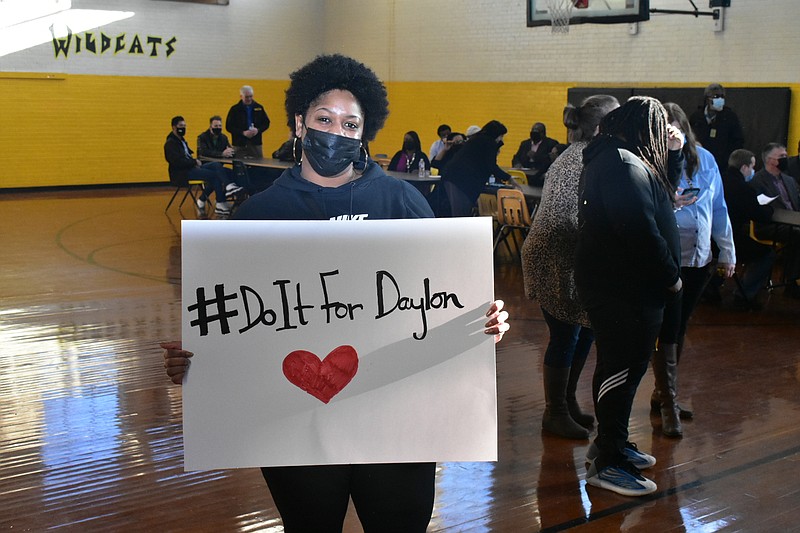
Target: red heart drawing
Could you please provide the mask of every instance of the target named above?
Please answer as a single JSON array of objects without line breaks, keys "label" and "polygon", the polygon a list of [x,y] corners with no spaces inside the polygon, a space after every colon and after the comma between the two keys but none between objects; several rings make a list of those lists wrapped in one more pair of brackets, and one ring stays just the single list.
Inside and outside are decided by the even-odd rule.
[{"label": "red heart drawing", "polygon": [[321,361],[314,353],[303,350],[296,350],[287,355],[283,361],[283,372],[288,381],[320,400],[326,404],[350,382],[358,371],[358,356],[356,351],[352,346],[342,345],[333,350]]}]

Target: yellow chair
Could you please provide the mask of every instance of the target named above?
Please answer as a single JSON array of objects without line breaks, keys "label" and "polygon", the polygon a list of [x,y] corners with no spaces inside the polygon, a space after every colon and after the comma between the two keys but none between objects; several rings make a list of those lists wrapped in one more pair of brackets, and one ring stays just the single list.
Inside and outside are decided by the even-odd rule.
[{"label": "yellow chair", "polygon": [[523,171],[515,169],[510,169],[506,171],[512,178],[516,182],[523,185],[528,185],[528,177]]},{"label": "yellow chair", "polygon": [[497,198],[496,194],[485,193],[481,193],[478,198],[477,206],[478,216],[487,216],[492,218],[493,233],[493,237],[496,236],[496,233],[499,226],[498,219]]},{"label": "yellow chair", "polygon": [[[516,189],[498,189],[497,194],[497,215],[499,227],[494,240],[494,248],[495,252],[500,242],[504,243],[510,254],[515,254],[508,242],[509,236],[513,241],[518,257],[521,253],[521,245],[527,235],[531,225],[531,220],[526,201],[522,192]],[[522,239],[518,242],[517,233],[521,233]]]},{"label": "yellow chair", "polygon": [[[761,244],[772,247],[776,254],[784,248],[784,244],[780,242],[767,239],[764,239],[757,237],[755,229],[755,222],[750,219],[749,232],[749,237],[753,240]],[[767,283],[767,288],[770,292],[775,288],[780,287],[785,285],[785,283],[774,284],[772,280],[772,272],[771,270]],[[774,262],[773,267],[774,269]]]},{"label": "yellow chair", "polygon": [[196,202],[196,191],[201,194],[204,186],[204,181],[200,180],[189,180],[184,183],[177,185],[175,191],[169,201],[165,209],[166,213],[181,190],[184,188],[186,189],[185,193],[179,205],[179,212],[187,197],[191,196],[193,203],[193,207]]}]

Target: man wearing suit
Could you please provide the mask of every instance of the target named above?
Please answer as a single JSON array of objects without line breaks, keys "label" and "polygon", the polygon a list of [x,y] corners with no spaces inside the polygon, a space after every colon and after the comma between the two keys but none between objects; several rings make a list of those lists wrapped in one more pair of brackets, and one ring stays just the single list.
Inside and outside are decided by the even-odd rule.
[{"label": "man wearing suit", "polygon": [[[788,165],[788,156],[786,147],[779,143],[769,143],[761,153],[765,167],[755,174],[749,185],[759,194],[764,194],[775,199],[770,204],[775,208],[800,211],[800,197],[797,183],[794,178],[785,173]],[[786,295],[796,298],[800,298],[800,289],[796,282],[800,275],[800,227],[781,224],[756,224],[756,235],[760,238],[784,243],[784,279],[786,283]]]},{"label": "man wearing suit", "polygon": [[554,158],[550,154],[558,145],[557,141],[546,136],[546,128],[544,124],[538,122],[533,125],[530,134],[530,138],[522,141],[517,152],[512,159],[512,166],[515,168],[529,168],[533,172],[527,172],[531,185],[540,186],[543,184],[544,176]]}]

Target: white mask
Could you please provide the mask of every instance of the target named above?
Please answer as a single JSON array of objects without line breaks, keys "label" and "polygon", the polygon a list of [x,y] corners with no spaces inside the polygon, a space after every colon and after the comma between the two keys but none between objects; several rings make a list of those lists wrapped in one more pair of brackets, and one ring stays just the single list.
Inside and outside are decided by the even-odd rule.
[{"label": "white mask", "polygon": [[713,98],[711,101],[711,109],[715,110],[716,111],[722,111],[724,107],[725,103],[725,98],[721,97],[717,97],[719,98]]}]

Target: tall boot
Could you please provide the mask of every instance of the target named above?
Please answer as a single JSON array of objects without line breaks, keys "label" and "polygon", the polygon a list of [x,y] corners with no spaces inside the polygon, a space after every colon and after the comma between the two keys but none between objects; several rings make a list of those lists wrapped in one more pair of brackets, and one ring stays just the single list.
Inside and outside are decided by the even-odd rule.
[{"label": "tall boot", "polygon": [[574,421],[570,415],[566,401],[566,392],[571,368],[556,368],[545,365],[543,372],[546,407],[542,421],[542,427],[547,431],[562,437],[573,439],[589,439],[589,433],[586,429]]},{"label": "tall boot", "polygon": [[569,413],[572,419],[580,425],[588,429],[592,428],[594,424],[594,418],[591,414],[583,413],[576,399],[576,392],[579,379],[586,361],[586,357],[579,360],[573,359],[569,374],[566,391],[566,401]]},{"label": "tall boot", "polygon": [[652,363],[657,389],[660,395],[660,411],[662,422],[662,433],[669,437],[682,437],[682,429],[676,397],[677,393],[677,344],[661,344],[653,354]]},{"label": "tall boot", "polygon": [[[656,383],[650,399],[651,414],[656,415],[660,414],[661,406],[661,392],[658,386],[658,380]],[[691,420],[693,417],[693,411],[678,403],[676,403],[678,409],[680,420]],[[682,346],[677,344],[677,349],[676,366],[680,359],[680,355]],[[654,350],[654,358],[656,353]]]}]

